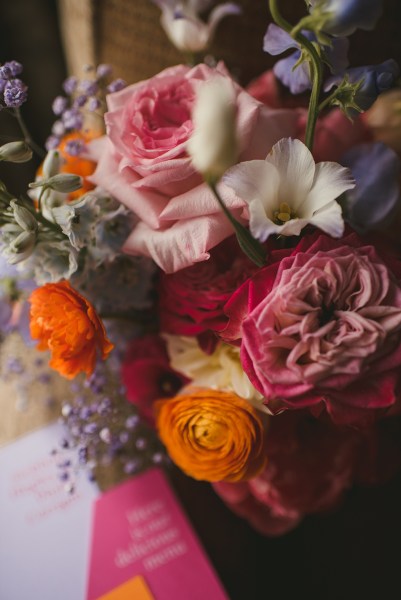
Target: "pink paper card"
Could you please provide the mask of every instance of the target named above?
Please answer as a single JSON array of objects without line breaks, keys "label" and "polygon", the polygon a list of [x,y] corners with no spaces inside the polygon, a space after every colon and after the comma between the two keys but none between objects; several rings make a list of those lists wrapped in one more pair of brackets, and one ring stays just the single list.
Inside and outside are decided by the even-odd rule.
[{"label": "pink paper card", "polygon": [[228,600],[226,595],[201,546],[161,470],[153,469],[107,492],[96,500],[93,514],[91,556],[87,600]]}]

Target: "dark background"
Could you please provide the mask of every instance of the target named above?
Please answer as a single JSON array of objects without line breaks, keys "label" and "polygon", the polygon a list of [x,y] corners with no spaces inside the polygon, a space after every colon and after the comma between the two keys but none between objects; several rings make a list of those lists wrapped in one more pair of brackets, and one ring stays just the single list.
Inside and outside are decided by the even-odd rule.
[{"label": "dark background", "polygon": [[[384,486],[369,489],[356,487],[349,492],[342,507],[333,514],[309,517],[293,532],[280,538],[270,539],[258,535],[242,520],[234,516],[219,499],[208,485],[195,482],[175,472],[174,484],[189,516],[222,580],[232,600],[315,598],[322,600],[371,599],[396,600],[401,598],[401,477]],[[47,136],[54,118],[51,112],[51,101],[59,93],[66,71],[59,34],[56,2],[43,0],[1,0],[0,63],[14,58],[24,64],[23,80],[29,85],[29,100],[23,108],[24,115],[35,140],[42,145]],[[385,15],[375,33],[358,32],[352,39],[351,57],[354,65],[381,61],[392,56],[401,62],[401,0],[388,0],[385,4]],[[21,172],[21,166],[11,167],[13,185],[22,188],[32,178],[35,164]],[[3,142],[12,136],[15,125],[10,118],[0,113],[0,135]],[[250,51],[245,35],[237,31],[238,52],[244,55]],[[232,38],[234,25],[227,23],[222,29],[220,44]],[[296,13],[302,1],[290,0],[285,3],[286,13]],[[259,23],[261,37],[267,22],[267,15]],[[253,44],[262,42],[252,32]],[[259,0],[253,0],[253,11],[256,5]],[[266,69],[270,60],[266,57]]]}]

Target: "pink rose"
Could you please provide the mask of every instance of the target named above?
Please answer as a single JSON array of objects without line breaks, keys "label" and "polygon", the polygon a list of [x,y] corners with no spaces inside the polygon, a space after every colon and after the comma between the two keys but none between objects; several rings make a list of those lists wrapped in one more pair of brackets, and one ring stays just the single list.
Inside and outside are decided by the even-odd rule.
[{"label": "pink rose", "polygon": [[354,234],[339,241],[323,235],[316,234],[304,238],[292,252],[272,257],[272,264],[259,271],[233,294],[225,309],[230,321],[223,335],[230,340],[241,338],[241,358],[244,369],[254,385],[266,397],[266,403],[273,408],[277,405],[293,408],[314,407],[319,409],[323,402],[335,421],[344,423],[365,422],[375,417],[376,410],[389,408],[396,403],[401,375],[401,262],[382,252],[383,259],[378,256],[374,247],[365,244]]},{"label": "pink rose", "polygon": [[[209,258],[208,251],[233,233],[232,227],[222,212],[216,200],[193,167],[186,151],[186,145],[192,131],[191,113],[197,88],[204,81],[217,76],[228,78],[228,74],[221,64],[214,70],[202,64],[193,68],[178,66],[167,69],[149,80],[135,84],[108,97],[109,111],[106,116],[107,135],[91,143],[91,155],[99,163],[91,181],[105,189],[136,214],[140,221],[126,241],[124,249],[127,253],[150,255],[165,272],[173,272]],[[269,109],[248,94],[232,81],[236,96],[238,132],[241,148],[240,161],[264,158],[277,140],[295,134],[297,115],[290,111]],[[229,208],[238,220],[243,217],[244,203],[229,189],[222,185],[221,192]]]},{"label": "pink rose", "polygon": [[233,511],[247,519],[251,525],[265,535],[280,535],[294,528],[305,515],[331,510],[339,504],[348,488],[352,485],[361,450],[360,433],[350,428],[345,430],[331,424],[320,421],[300,411],[289,411],[271,419],[267,440],[267,449],[268,461],[265,470],[258,476],[245,483],[236,484],[220,483],[214,484],[215,490],[228,504]]}]

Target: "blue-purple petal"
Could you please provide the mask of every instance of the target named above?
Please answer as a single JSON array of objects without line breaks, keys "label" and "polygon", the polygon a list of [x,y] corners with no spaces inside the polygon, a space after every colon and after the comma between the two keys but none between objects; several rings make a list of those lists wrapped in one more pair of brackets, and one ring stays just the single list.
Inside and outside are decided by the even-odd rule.
[{"label": "blue-purple petal", "polygon": [[271,23],[268,28],[264,37],[263,44],[263,50],[268,53],[274,56],[279,55],[287,50],[291,48],[299,49],[299,45],[289,34],[279,27],[273,23]]},{"label": "blue-purple petal", "polygon": [[346,218],[353,228],[361,233],[371,230],[380,229],[386,226],[400,206],[401,199],[400,194],[399,180],[401,169],[401,161],[395,152],[384,144],[380,143],[371,143],[355,147],[344,156],[341,162],[351,169],[356,181],[355,189],[347,193],[346,202]]}]

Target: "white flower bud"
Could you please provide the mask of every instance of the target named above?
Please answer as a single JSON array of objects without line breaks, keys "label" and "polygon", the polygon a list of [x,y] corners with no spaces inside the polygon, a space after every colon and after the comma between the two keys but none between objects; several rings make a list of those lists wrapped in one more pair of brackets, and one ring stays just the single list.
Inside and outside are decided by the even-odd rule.
[{"label": "white flower bud", "polygon": [[61,161],[60,154],[58,150],[50,150],[47,154],[45,159],[43,163],[43,175],[44,179],[50,178],[59,173]]},{"label": "white flower bud", "polygon": [[202,84],[198,92],[193,114],[194,131],[187,145],[187,150],[192,159],[193,166],[209,181],[216,182],[220,179],[227,169],[237,162],[238,150],[236,131],[236,109],[235,94],[232,83],[226,78],[216,76],[215,78]]},{"label": "white flower bud", "polygon": [[6,161],[16,163],[23,163],[29,161],[32,157],[32,151],[26,142],[22,141],[17,141],[4,144],[0,148],[0,161]]},{"label": "white flower bud", "polygon": [[38,227],[37,221],[34,216],[29,210],[22,206],[18,205],[17,200],[11,200],[10,205],[13,211],[13,215],[16,222],[21,228],[22,230],[35,233],[37,231]]},{"label": "white flower bud", "polygon": [[36,188],[42,187],[56,191],[62,193],[70,193],[82,187],[83,183],[81,177],[73,174],[67,173],[59,173],[49,178],[34,182],[29,184],[29,188],[33,189]]}]

